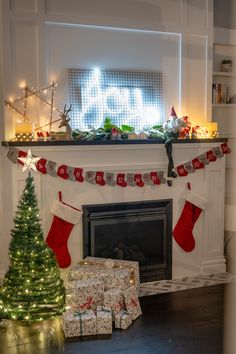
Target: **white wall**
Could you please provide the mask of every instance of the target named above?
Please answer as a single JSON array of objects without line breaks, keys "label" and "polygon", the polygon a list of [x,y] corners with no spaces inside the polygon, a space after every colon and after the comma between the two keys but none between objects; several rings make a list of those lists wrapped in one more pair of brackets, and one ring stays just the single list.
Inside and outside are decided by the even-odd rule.
[{"label": "white wall", "polygon": [[146,31],[131,31],[115,29],[93,28],[89,28],[82,26],[69,26],[54,24],[49,24],[46,26],[48,54],[47,77],[58,82],[59,86],[56,97],[58,104],[65,101],[69,102],[68,91],[68,68],[81,68],[120,69],[140,70],[162,72],[163,76],[163,93],[165,109],[165,117],[168,116],[171,105],[175,105],[177,112],[180,108],[180,66],[180,49],[181,39],[180,35]]},{"label": "white wall", "polygon": [[214,0],[214,26],[216,27],[232,29],[236,29],[236,5],[235,0],[223,0],[225,1],[219,0]]},{"label": "white wall", "polygon": [[[198,122],[207,120],[211,120],[211,107],[210,103],[211,71],[212,23],[213,9],[212,0],[176,0],[135,0],[121,1],[71,0],[67,1],[59,0],[34,1],[20,0],[3,0],[3,19],[4,77],[3,91],[5,99],[22,94],[18,84],[24,80],[32,87],[41,88],[48,84],[53,78],[57,80],[59,85],[56,94],[56,105],[61,109],[68,100],[67,93],[67,81],[66,68],[71,67],[86,67],[97,66],[115,68],[136,68],[144,70],[159,70],[163,71],[165,113],[168,118],[170,106],[174,104],[179,114],[188,114],[192,121]],[[14,123],[16,119],[12,111],[5,112],[6,138],[11,138],[14,134]],[[41,119],[40,112],[34,111],[33,115],[36,121]],[[130,29],[129,32],[114,29]]]}]

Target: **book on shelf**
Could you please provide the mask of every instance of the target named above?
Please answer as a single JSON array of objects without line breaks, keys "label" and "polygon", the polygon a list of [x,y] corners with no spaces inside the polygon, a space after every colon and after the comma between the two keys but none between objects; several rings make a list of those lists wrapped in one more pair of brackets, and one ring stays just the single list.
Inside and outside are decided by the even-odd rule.
[{"label": "book on shelf", "polygon": [[215,104],[225,104],[229,102],[229,87],[227,84],[217,83],[213,83],[212,86],[212,103]]}]

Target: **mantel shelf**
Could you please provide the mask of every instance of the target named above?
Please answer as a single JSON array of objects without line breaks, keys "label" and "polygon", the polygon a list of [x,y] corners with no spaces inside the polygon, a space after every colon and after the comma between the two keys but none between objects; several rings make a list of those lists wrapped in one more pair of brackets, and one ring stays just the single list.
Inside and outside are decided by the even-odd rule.
[{"label": "mantel shelf", "polygon": [[[151,144],[163,144],[165,143],[163,139],[151,139],[143,140],[123,140],[109,141],[111,140],[105,141],[84,141],[72,140],[50,141],[33,141],[29,142],[9,141],[3,141],[1,145],[6,147],[10,146],[23,146],[27,147],[32,146],[73,146],[77,145],[81,146],[96,145],[120,145]],[[179,144],[198,143],[196,144],[205,143],[217,143],[226,142],[229,140],[223,136],[222,138],[206,139],[181,139],[173,140],[173,144]]]}]

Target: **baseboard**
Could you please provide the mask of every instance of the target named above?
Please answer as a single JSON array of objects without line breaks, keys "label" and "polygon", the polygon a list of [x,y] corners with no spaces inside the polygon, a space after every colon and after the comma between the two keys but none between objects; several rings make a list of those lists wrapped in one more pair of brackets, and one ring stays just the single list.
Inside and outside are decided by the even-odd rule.
[{"label": "baseboard", "polygon": [[226,261],[224,257],[220,257],[220,258],[212,260],[207,260],[202,262],[201,267],[201,274],[210,274],[225,273],[226,271]]}]

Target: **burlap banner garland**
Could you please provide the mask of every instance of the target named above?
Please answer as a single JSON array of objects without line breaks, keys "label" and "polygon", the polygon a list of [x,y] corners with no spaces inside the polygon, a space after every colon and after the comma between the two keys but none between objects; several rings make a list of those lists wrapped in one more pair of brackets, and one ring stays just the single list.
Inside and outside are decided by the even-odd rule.
[{"label": "burlap banner garland", "polygon": [[[44,158],[40,158],[36,165],[38,171],[43,174],[48,174],[54,177],[59,177],[68,180],[81,183],[86,182],[102,186],[109,185],[107,186],[134,187],[144,187],[144,185],[158,185],[166,183],[166,178],[164,172],[155,170],[149,172],[143,173],[140,172],[130,173],[119,172],[115,173],[111,171],[96,171],[92,170],[86,171],[79,167],[72,167],[65,164],[59,165],[55,162]],[[218,158],[222,158],[225,154],[229,154],[231,151],[226,142],[196,157],[191,160],[177,166],[176,171],[179,177],[183,177],[198,170],[203,168],[210,163],[216,161]],[[16,164],[24,164],[17,158],[26,156],[27,152],[20,150],[15,147],[10,147],[7,156],[9,160]]]}]

